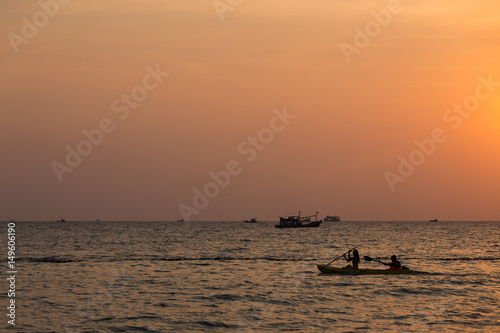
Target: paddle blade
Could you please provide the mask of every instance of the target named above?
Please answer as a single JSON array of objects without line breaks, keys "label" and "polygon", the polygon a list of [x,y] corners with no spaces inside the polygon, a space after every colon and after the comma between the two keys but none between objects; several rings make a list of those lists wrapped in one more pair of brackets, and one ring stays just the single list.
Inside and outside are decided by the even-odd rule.
[{"label": "paddle blade", "polygon": [[372,258],[368,256],[364,256],[364,260],[367,261],[373,261],[373,258]]}]

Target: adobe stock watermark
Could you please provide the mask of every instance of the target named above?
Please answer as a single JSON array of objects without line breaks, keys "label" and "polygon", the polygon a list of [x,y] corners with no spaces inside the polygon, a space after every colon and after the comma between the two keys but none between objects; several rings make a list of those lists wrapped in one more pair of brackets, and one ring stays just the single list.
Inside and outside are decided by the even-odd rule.
[{"label": "adobe stock watermark", "polygon": [[19,34],[12,32],[7,33],[7,37],[15,53],[19,54],[19,46],[22,44],[26,45],[31,40],[36,37],[41,29],[48,25],[50,19],[55,17],[60,12],[60,5],[68,4],[71,0],[40,0],[38,3],[40,8],[41,9],[32,15],[31,20],[25,16],[20,19],[23,23]]},{"label": "adobe stock watermark", "polygon": [[[399,164],[397,168],[397,172],[385,171],[384,177],[391,191],[395,192],[397,183],[402,183],[415,172],[416,168],[422,165],[430,156],[436,152],[438,145],[444,143],[448,138],[448,136],[443,128],[438,127],[432,130],[430,137],[422,140],[414,140],[417,148],[405,157],[401,155],[398,156]],[[464,119],[468,119],[472,113],[476,111],[480,105],[480,101],[488,99],[495,91],[496,87],[500,87],[500,82],[493,81],[493,75],[489,74],[486,78],[482,76],[478,77],[479,84],[475,87],[474,95],[470,95],[465,98],[461,104],[454,104],[452,108],[448,108],[443,114],[443,118],[444,122],[451,125],[451,129],[457,130],[462,126]]]},{"label": "adobe stock watermark", "polygon": [[[402,5],[400,0],[389,0],[386,8],[379,11],[371,11],[371,15],[373,19],[366,23],[363,29],[362,29],[357,26],[353,28],[355,33],[352,44],[344,42],[340,43],[339,46],[348,64],[352,63],[352,55],[361,53],[361,51],[369,46],[372,40],[380,35],[382,28],[386,28],[391,23],[393,15],[401,14],[404,8]],[[410,2],[411,0],[405,0]]]},{"label": "adobe stock watermark", "polygon": [[[102,144],[106,134],[110,134],[116,130],[116,123],[110,118],[105,117],[99,121],[97,127],[89,130],[85,129],[82,131],[83,139],[73,146],[67,145],[66,150],[67,154],[64,162],[52,161],[51,166],[60,184],[64,180],[63,175],[67,173],[71,173],[83,162],[84,158],[89,156],[95,148]],[[120,120],[124,120],[129,117],[131,110],[135,109],[147,98],[148,94],[159,86],[170,73],[161,71],[159,64],[154,70],[150,65],[145,68],[147,73],[143,78],[141,84],[136,86],[131,89],[130,94],[123,93],[120,97],[113,100],[110,107],[112,112],[116,114]]]},{"label": "adobe stock watermark", "polygon": [[[200,214],[200,212],[209,206],[210,200],[215,198],[220,194],[221,190],[227,188],[231,181],[232,177],[239,175],[243,170],[242,164],[237,160],[229,160],[226,164],[223,170],[216,172],[211,171],[207,174],[211,180],[201,187],[201,190],[195,187],[193,190],[194,195],[192,201],[192,206],[181,202],[178,207],[184,221],[188,222],[191,216]],[[245,156],[245,161],[249,163],[255,160],[259,152],[264,150],[270,143],[274,141],[276,134],[282,132],[296,116],[288,112],[285,106],[282,111],[277,109],[273,109],[274,116],[269,120],[269,126],[263,128],[254,136],[249,136],[237,146],[237,151],[241,156]]]},{"label": "adobe stock watermark", "polygon": [[213,6],[218,15],[220,20],[223,21],[225,20],[224,14],[227,12],[231,12],[243,2],[245,0],[214,0],[213,2]]}]

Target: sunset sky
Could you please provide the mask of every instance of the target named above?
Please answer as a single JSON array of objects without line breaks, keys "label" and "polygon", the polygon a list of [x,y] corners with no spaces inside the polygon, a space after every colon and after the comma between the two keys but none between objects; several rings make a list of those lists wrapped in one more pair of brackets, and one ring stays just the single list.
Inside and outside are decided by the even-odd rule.
[{"label": "sunset sky", "polygon": [[[176,220],[183,217],[178,205],[193,207],[194,188],[203,192],[206,184],[214,181],[208,174],[223,171],[231,160],[240,167],[230,180],[191,220],[243,220],[254,216],[261,220],[276,220],[278,216],[301,210],[323,215],[336,213],[346,220],[500,220],[500,13],[497,0],[403,0],[399,1],[291,0],[140,0],[73,0],[63,4],[53,0],[2,0],[0,4],[0,49],[1,175],[0,220],[54,220],[62,216],[69,220]],[[67,149],[88,149],[83,132],[97,129],[103,123],[108,131],[75,168],[67,165]],[[428,143],[437,128],[446,138],[430,154],[418,153],[416,141]],[[408,177],[399,175],[401,159],[410,160],[410,155],[421,160]],[[250,142],[260,134],[268,142],[258,149]],[[404,182],[387,182],[388,173],[404,178]],[[285,110],[290,116],[286,121],[273,119]],[[130,94],[141,97],[138,102],[121,100]],[[348,57],[341,45],[358,49]],[[453,108],[464,104],[470,111],[454,112]],[[72,170],[58,175],[54,165]]]}]

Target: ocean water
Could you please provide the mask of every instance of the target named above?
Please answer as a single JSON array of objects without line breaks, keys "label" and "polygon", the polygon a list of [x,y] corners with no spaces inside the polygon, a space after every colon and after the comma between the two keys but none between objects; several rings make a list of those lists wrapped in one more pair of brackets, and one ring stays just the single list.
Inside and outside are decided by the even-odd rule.
[{"label": "ocean water", "polygon": [[[7,332],[320,332],[500,332],[500,222],[327,222],[316,228],[292,229],[277,229],[271,221],[248,224],[237,222],[16,222],[16,327],[8,326],[6,314],[1,327]],[[395,253],[405,265],[416,271],[413,275],[389,276],[344,276],[319,274],[315,263],[325,264],[357,244],[361,256],[386,259]],[[4,284],[0,301],[6,313],[8,284]],[[385,268],[381,264],[361,261],[360,267]],[[338,267],[346,265],[345,260],[340,259],[330,265]],[[7,234],[7,223],[0,223],[3,234]],[[2,237],[2,248],[6,251],[6,237]]]}]

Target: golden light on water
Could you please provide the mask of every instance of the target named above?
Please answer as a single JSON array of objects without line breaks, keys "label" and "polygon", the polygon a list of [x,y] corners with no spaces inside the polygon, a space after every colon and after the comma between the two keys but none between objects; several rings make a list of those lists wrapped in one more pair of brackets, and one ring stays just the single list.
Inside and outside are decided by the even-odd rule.
[{"label": "golden light on water", "polygon": [[[15,224],[16,256],[9,254],[16,277],[9,277],[9,288],[19,288],[10,298],[9,318],[22,332],[70,331],[100,332],[141,330],[146,332],[265,331],[335,332],[340,331],[498,331],[500,298],[498,262],[499,222],[500,210],[500,13],[497,0],[327,0],[74,0],[1,0],[0,5],[0,184],[0,221],[0,225]],[[301,210],[303,215],[340,215],[341,221],[316,223],[313,228],[276,229],[277,218]],[[320,273],[319,267],[328,262],[340,268],[347,264],[341,254],[354,246],[369,259],[359,264],[370,271],[335,270],[342,275]],[[385,262],[394,253],[409,270],[389,272],[374,257]],[[259,223],[242,222],[255,216]]]}]

